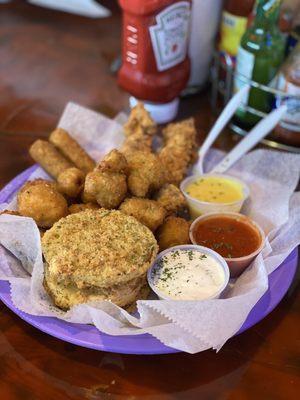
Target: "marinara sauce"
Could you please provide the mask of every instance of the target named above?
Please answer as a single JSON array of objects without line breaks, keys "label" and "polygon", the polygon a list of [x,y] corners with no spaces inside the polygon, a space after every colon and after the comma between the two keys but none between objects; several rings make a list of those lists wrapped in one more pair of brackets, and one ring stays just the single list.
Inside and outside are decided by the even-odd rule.
[{"label": "marinara sauce", "polygon": [[225,258],[237,258],[247,256],[254,252],[260,247],[262,239],[258,230],[249,223],[239,218],[227,216],[217,216],[204,219],[199,221],[195,227],[193,233],[194,238],[197,244],[213,249],[218,253]]}]

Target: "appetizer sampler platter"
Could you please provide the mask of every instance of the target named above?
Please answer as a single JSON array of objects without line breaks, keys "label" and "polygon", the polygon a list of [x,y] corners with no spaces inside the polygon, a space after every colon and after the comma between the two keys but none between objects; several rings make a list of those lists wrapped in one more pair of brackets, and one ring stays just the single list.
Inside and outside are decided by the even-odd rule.
[{"label": "appetizer sampler platter", "polygon": [[[97,350],[127,354],[166,354],[178,352],[179,351],[166,346],[152,336],[147,334],[142,335],[114,336],[107,335],[98,331],[94,326],[79,324],[72,324],[56,318],[42,317],[33,316],[25,313],[17,309],[11,301],[9,283],[5,281],[0,281],[0,298],[14,313],[27,322],[41,331],[57,338],[73,344]],[[242,333],[263,319],[279,304],[291,285],[297,268],[298,258],[298,251],[296,248],[283,263],[273,273],[269,275],[269,289],[252,310],[238,333]],[[0,203],[7,202],[20,188],[37,167],[37,165],[29,168],[12,180],[0,193]]]},{"label": "appetizer sampler platter", "polygon": [[[97,300],[108,300],[130,311],[134,311],[136,300],[148,298],[150,287],[161,299],[200,300],[218,298],[225,289],[231,277],[239,276],[262,249],[264,245],[264,231],[249,218],[238,213],[250,192],[246,184],[232,177],[223,175],[198,175],[184,179],[190,166],[197,160],[196,130],[192,119],[169,125],[163,130],[164,146],[156,153],[152,152],[152,141],[157,128],[140,103],[133,111],[124,127],[125,139],[121,150],[113,149],[97,165],[68,133],[60,128],[51,133],[48,141],[37,140],[30,148],[30,154],[56,182],[40,179],[27,181],[37,166],[31,167],[18,176],[0,192],[0,204],[8,202],[17,194],[17,210],[4,210],[2,214],[31,217],[38,227],[38,244],[41,238],[44,261],[40,263],[43,273],[43,286],[55,306],[64,311],[75,305]],[[74,324],[52,317],[32,316],[21,311],[12,303],[8,281],[0,281],[0,298],[17,315],[42,331],[68,342],[94,349],[123,353],[156,354],[176,352],[150,335],[112,336],[103,333],[91,325]],[[291,284],[296,270],[298,254],[295,249],[284,262],[269,277],[269,289],[254,307],[238,333],[242,332],[261,320],[279,303]],[[244,239],[244,248],[240,247]]]}]

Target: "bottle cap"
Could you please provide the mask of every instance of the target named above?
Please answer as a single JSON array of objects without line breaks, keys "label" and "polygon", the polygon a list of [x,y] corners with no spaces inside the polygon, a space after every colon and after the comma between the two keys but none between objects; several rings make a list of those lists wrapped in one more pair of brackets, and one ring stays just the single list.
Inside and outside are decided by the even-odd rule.
[{"label": "bottle cap", "polygon": [[154,121],[160,124],[166,123],[172,121],[176,117],[179,105],[179,98],[175,98],[175,99],[168,103],[155,103],[137,99],[132,96],[129,99],[130,107],[133,108],[137,103],[139,101],[143,102],[145,108],[151,115]]}]

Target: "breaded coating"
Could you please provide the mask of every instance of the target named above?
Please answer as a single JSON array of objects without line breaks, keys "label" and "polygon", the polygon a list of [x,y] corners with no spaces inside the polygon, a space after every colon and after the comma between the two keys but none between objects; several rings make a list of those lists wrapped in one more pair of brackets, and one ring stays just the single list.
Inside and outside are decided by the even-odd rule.
[{"label": "breaded coating", "polygon": [[149,294],[149,290],[144,290],[147,288],[146,277],[132,279],[132,280],[125,283],[118,284],[107,287],[92,286],[88,287],[78,288],[76,284],[71,283],[67,284],[63,282],[58,281],[49,274],[49,265],[45,262],[45,269],[44,286],[46,290],[56,306],[66,311],[71,307],[78,304],[96,301],[110,301],[121,307],[133,309],[135,305],[136,300],[145,299],[146,294]]},{"label": "breaded coating", "polygon": [[188,119],[181,122],[169,124],[163,131],[163,133],[165,144],[159,153],[159,157],[165,169],[166,178],[167,182],[177,185],[182,181],[186,174],[189,166],[196,161],[197,156],[196,131],[193,119]]},{"label": "breaded coating", "polygon": [[113,149],[106,155],[96,168],[96,170],[103,171],[115,172],[119,172],[126,173],[128,168],[127,161],[125,157],[121,152],[116,149]]},{"label": "breaded coating", "polygon": [[73,162],[75,166],[81,170],[86,174],[94,169],[95,165],[94,161],[79,144],[75,139],[70,136],[68,132],[61,128],[57,128],[49,135],[49,140],[55,147],[59,149],[64,156]]},{"label": "breaded coating", "polygon": [[190,243],[189,233],[190,223],[185,220],[186,219],[171,216],[166,218],[163,224],[161,225],[156,234],[159,246],[160,252],[168,248],[179,245],[188,244]]},{"label": "breaded coating", "polygon": [[49,143],[48,141],[40,140],[36,140],[29,149],[29,153],[32,158],[36,162],[50,175],[54,178],[57,179],[60,174],[64,171],[69,168],[74,167],[74,164],[68,160],[55,148],[53,144]]},{"label": "breaded coating", "polygon": [[131,153],[136,151],[151,152],[152,150],[152,137],[143,135],[138,133],[130,135],[126,138],[120,150],[126,156]]},{"label": "breaded coating", "polygon": [[143,103],[139,102],[135,107],[133,107],[129,116],[128,120],[124,126],[124,132],[126,137],[136,134],[148,136],[152,137],[156,134],[157,128],[156,124],[151,117],[149,113],[144,107]]},{"label": "breaded coating", "polygon": [[150,194],[154,191],[159,189],[165,182],[165,176],[162,164],[157,156],[151,153],[145,152],[136,151],[136,152],[129,154],[126,156],[128,164],[128,188],[132,195],[139,197],[145,197]]},{"label": "breaded coating", "polygon": [[79,204],[73,204],[69,206],[69,213],[72,214],[84,211],[88,209],[92,209],[96,210],[100,208],[99,207],[98,204],[92,203],[85,203],[87,204],[81,203],[77,203]]},{"label": "breaded coating", "polygon": [[52,182],[40,179],[27,182],[20,190],[17,197],[18,206],[18,210],[22,216],[30,217],[34,219],[37,225],[42,228],[49,228],[60,219],[68,214],[68,207],[65,199],[57,190],[57,185]]},{"label": "breaded coating", "polygon": [[125,214],[130,215],[134,217],[144,225],[153,231],[155,231],[163,222],[166,215],[166,210],[154,200],[145,199],[141,198],[127,198],[121,205],[119,209]]},{"label": "breaded coating", "polygon": [[116,210],[98,209],[100,210],[88,210],[67,216],[59,221],[44,234],[42,241],[43,254],[48,265],[48,277],[53,283],[83,289],[103,288],[103,290],[110,290],[112,286],[126,284],[135,279],[144,278],[146,272],[156,257],[158,247],[154,236],[149,229],[134,218]]},{"label": "breaded coating", "polygon": [[7,215],[20,216],[21,214],[17,211],[5,209],[6,210],[0,211],[0,215],[5,215],[3,214]]},{"label": "breaded coating", "polygon": [[76,197],[79,195],[83,188],[85,178],[85,174],[79,169],[75,167],[72,167],[67,169],[60,174],[57,179],[58,186],[58,190],[62,193],[65,194],[70,197]]},{"label": "breaded coating", "polygon": [[127,188],[126,175],[122,173],[101,171],[95,169],[95,171],[88,173],[86,177],[84,186],[83,199],[88,202],[92,202],[96,201],[102,207],[110,209],[117,208],[124,199],[127,193]]},{"label": "breaded coating", "polygon": [[166,184],[160,189],[158,193],[156,193],[155,198],[160,205],[166,209],[168,215],[176,214],[183,210],[187,208],[187,204],[186,200],[184,196],[178,187],[172,184]]}]

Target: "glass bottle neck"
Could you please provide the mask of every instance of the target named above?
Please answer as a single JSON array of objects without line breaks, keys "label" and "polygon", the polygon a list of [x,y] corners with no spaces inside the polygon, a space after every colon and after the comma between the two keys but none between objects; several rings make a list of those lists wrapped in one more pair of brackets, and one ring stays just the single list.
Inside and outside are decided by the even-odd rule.
[{"label": "glass bottle neck", "polygon": [[280,12],[280,8],[281,0],[259,0],[257,5],[256,16],[255,20],[254,21],[254,25],[257,27],[265,28],[269,29],[273,27],[277,27]]}]

